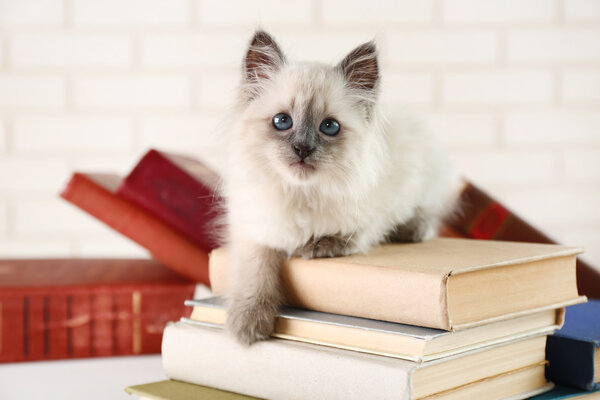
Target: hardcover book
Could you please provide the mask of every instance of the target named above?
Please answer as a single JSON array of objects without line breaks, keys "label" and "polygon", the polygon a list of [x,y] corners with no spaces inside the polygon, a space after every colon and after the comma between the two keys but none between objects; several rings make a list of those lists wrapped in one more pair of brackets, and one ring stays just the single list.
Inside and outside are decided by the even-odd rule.
[{"label": "hardcover book", "polygon": [[273,339],[256,343],[249,347],[241,345],[224,330],[197,326],[180,322],[170,324],[166,327],[163,342],[163,367],[167,376],[172,379],[261,398],[310,399],[433,399],[442,400],[470,398],[474,399],[523,398],[548,390],[551,386],[546,381],[544,374],[546,336],[540,336],[422,364],[399,359],[285,340]]},{"label": "hardcover book", "polygon": [[[528,337],[551,334],[561,326],[564,309],[553,309],[509,319],[455,332],[335,314],[325,313],[288,307],[282,309],[277,320],[273,337],[311,343],[369,353],[401,358],[421,363],[446,357],[488,346],[495,345]],[[193,309],[189,318],[182,318],[183,322],[223,328],[226,320],[225,302],[223,298],[214,297],[200,300],[189,300],[184,303]]]},{"label": "hardcover book", "polygon": [[[555,241],[502,204],[497,200],[471,182],[465,181],[460,191],[454,212],[446,217],[439,232],[441,236],[472,238],[473,239],[502,240],[538,243],[556,243]],[[579,258],[577,262],[577,282],[580,293],[589,297],[600,299],[600,270],[594,268]]]},{"label": "hardcover book", "polygon": [[[444,238],[438,238],[422,243],[390,244],[377,247],[367,254],[357,254],[345,257],[313,259],[292,258],[282,266],[281,275],[288,304],[312,310],[454,331],[548,309],[553,309],[585,301],[585,297],[578,296],[575,272],[576,255],[581,252],[581,248],[542,244]],[[229,286],[229,257],[226,249],[216,249],[210,255],[210,277],[214,295],[225,295]]]},{"label": "hardcover book", "polygon": [[202,249],[209,251],[217,247],[218,218],[222,215],[219,196],[214,192],[219,179],[216,173],[199,161],[189,157],[171,154],[151,149],[139,162],[129,175],[124,178],[117,190],[118,195],[146,211],[180,233]]},{"label": "hardcover book", "polygon": [[528,400],[567,400],[565,399],[574,400],[596,400],[600,399],[600,391],[597,390],[593,391],[585,391],[583,390],[565,386],[557,386],[550,391],[533,397]]},{"label": "hardcover book", "polygon": [[208,272],[208,255],[207,251],[197,246],[186,237],[152,215],[117,195],[116,191],[121,182],[119,176],[108,174],[90,174],[74,173],[61,195],[65,199],[81,209],[87,212],[120,233],[131,239],[145,248],[159,261],[176,272],[192,280],[209,285]]},{"label": "hardcover book", "polygon": [[162,333],[167,322],[188,314],[182,302],[194,294],[195,283],[177,275],[154,260],[132,259],[6,259],[0,261],[0,362],[9,362],[154,353],[160,352]]},{"label": "hardcover book", "polygon": [[547,357],[549,364],[547,371],[547,377],[558,384],[573,386],[585,390],[595,390],[600,389],[600,301],[590,299],[588,303],[568,307],[567,309],[564,327],[549,338],[547,350]]}]

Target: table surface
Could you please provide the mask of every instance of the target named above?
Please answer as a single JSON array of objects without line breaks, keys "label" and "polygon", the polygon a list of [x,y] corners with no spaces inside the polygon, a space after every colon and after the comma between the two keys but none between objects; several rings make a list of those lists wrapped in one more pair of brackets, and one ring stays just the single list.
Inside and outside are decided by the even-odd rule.
[{"label": "table surface", "polygon": [[142,356],[100,358],[0,364],[0,399],[5,400],[41,399],[46,400],[96,399],[101,400],[113,399],[136,400],[131,396],[125,393],[124,388],[128,386],[166,379],[161,363],[160,355],[146,355]]}]

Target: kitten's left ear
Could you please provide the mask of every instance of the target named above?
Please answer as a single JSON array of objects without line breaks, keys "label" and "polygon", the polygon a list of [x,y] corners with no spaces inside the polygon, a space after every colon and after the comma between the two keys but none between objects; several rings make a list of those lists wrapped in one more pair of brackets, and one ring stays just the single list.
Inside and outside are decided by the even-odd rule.
[{"label": "kitten's left ear", "polygon": [[352,51],[342,60],[338,66],[343,73],[350,87],[373,92],[375,91],[379,76],[379,70],[378,66],[376,45],[372,40],[359,46]]},{"label": "kitten's left ear", "polygon": [[257,82],[262,79],[269,79],[271,73],[280,69],[285,62],[285,58],[281,50],[273,38],[267,32],[260,30],[254,33],[246,54],[244,69],[246,80],[253,83]]}]

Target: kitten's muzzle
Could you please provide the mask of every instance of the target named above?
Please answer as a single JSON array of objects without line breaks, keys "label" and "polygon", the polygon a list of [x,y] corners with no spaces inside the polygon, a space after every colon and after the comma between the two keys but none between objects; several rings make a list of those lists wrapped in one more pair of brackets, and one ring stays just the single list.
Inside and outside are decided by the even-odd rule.
[{"label": "kitten's muzzle", "polygon": [[302,160],[303,160],[308,157],[308,156],[314,152],[315,148],[304,144],[293,144],[292,147],[295,152],[300,158]]}]

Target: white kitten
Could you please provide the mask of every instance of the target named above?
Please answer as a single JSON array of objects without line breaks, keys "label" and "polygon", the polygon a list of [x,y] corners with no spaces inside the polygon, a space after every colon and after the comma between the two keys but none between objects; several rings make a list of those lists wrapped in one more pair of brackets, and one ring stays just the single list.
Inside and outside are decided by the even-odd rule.
[{"label": "white kitten", "polygon": [[379,71],[375,43],[369,42],[359,46],[335,66],[312,63],[289,63],[271,36],[259,30],[253,37],[245,58],[240,96],[231,124],[231,140],[224,180],[224,190],[227,206],[228,239],[235,274],[228,312],[228,326],[241,342],[248,344],[267,338],[273,329],[275,315],[284,298],[280,288],[279,267],[290,254],[305,257],[328,257],[368,251],[371,246],[390,240],[421,241],[434,235],[439,217],[445,212],[449,172],[445,158],[424,130],[395,111],[384,116],[377,101]]}]

